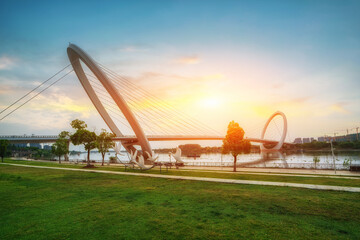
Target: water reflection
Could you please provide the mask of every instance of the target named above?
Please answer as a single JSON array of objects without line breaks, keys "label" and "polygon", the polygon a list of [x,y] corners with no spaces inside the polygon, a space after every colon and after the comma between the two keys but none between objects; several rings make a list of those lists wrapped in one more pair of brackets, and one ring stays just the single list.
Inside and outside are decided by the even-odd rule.
[{"label": "water reflection", "polygon": [[[321,161],[315,165],[320,169],[333,169],[334,167],[333,160],[330,152],[281,152],[277,151],[275,152],[243,154],[238,156],[238,166],[246,167],[291,168],[315,168],[313,157],[317,156]],[[224,155],[217,153],[210,154],[202,154],[200,158],[183,157],[184,161],[186,165],[195,166],[215,166],[219,167],[221,166],[228,167],[233,166],[233,158],[230,154]],[[354,165],[360,165],[360,152],[336,152],[336,169],[349,169],[349,165],[346,164],[347,161]],[[86,159],[86,153],[82,153],[79,155],[70,155],[70,161],[82,161]],[[91,152],[91,159],[97,161],[101,161],[101,155],[96,152]],[[159,161],[167,162],[170,160],[168,154],[159,154]],[[108,161],[109,157],[115,155],[115,152],[106,153],[105,161]],[[128,156],[125,152],[124,155],[120,156],[122,161],[128,161]],[[175,161],[172,158],[171,161]]]},{"label": "water reflection", "polygon": [[239,167],[263,167],[267,167],[266,164],[267,162],[278,161],[280,160],[283,165],[284,168],[289,168],[289,166],[282,152],[278,151],[265,151],[260,153],[260,158],[256,160],[242,163],[238,164]]}]

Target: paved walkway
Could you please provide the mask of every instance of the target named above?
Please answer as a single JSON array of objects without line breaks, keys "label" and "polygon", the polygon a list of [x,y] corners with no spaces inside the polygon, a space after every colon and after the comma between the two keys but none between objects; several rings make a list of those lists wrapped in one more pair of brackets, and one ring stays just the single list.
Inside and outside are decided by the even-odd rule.
[{"label": "paved walkway", "polygon": [[[337,170],[335,175],[334,170],[312,169],[302,169],[280,168],[264,168],[256,167],[250,168],[237,168],[237,172],[241,173],[246,172],[270,173],[294,174],[313,175],[324,175],[343,176],[347,176],[360,177],[360,172],[352,172],[345,170]],[[182,169],[200,170],[219,171],[232,172],[233,168],[234,167],[202,167],[190,166],[186,166]]]},{"label": "paved walkway", "polygon": [[300,177],[307,177],[324,178],[328,178],[347,179],[360,179],[360,176],[352,176],[354,175],[347,176],[341,175],[337,176],[331,175],[323,175],[303,174],[283,173],[276,173],[258,172],[238,171],[237,172],[229,171],[206,170],[197,169],[179,169],[176,171],[191,171],[212,173],[216,173],[235,174],[239,174],[258,175],[279,176],[283,176]]},{"label": "paved walkway", "polygon": [[141,173],[121,172],[111,171],[97,170],[83,169],[67,168],[55,167],[39,166],[18,164],[0,163],[0,164],[21,167],[37,168],[50,169],[54,169],[68,171],[90,172],[97,173],[113,174],[122,175],[141,176],[145,177],[162,178],[169,179],[186,180],[197,181],[216,182],[221,183],[242,184],[259,185],[276,186],[291,187],[322,190],[344,191],[349,192],[360,192],[360,187],[355,187],[333,186],[326,185],[304,184],[297,183],[277,182],[260,181],[246,180],[224,179],[218,178],[193,177],[168,175],[154,174]]}]

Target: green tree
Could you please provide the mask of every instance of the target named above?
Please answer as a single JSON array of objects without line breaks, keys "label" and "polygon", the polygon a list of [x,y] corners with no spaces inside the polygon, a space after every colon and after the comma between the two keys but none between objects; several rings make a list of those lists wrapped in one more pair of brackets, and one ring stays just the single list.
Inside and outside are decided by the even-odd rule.
[{"label": "green tree", "polygon": [[102,129],[101,133],[97,136],[96,144],[99,152],[101,153],[102,157],[102,166],[104,166],[104,160],[106,152],[108,152],[110,148],[114,148],[115,147],[115,143],[113,142],[112,138],[115,137],[115,134],[107,132],[105,129]]},{"label": "green tree", "polygon": [[95,148],[96,148],[97,144],[96,145],[97,136],[95,133],[90,131],[86,129],[87,125],[84,121],[76,119],[71,122],[71,126],[77,131],[75,133],[70,135],[71,142],[75,145],[79,145],[83,144],[85,149],[88,152],[87,157],[87,166],[90,166],[90,151]]},{"label": "green tree", "polygon": [[70,137],[70,133],[67,131],[63,131],[59,134],[59,138],[66,138]]},{"label": "green tree", "polygon": [[224,154],[231,153],[234,158],[234,164],[233,171],[236,172],[237,155],[241,153],[249,153],[251,149],[251,145],[250,141],[244,139],[244,134],[245,134],[244,130],[240,127],[238,123],[231,121],[228,126],[228,128],[226,136],[224,140],[223,139],[223,144],[222,149]]},{"label": "green tree", "polygon": [[318,156],[314,156],[313,159],[313,160],[315,166],[315,170],[316,168],[317,163],[321,162],[320,161],[320,158]]},{"label": "green tree", "polygon": [[8,145],[9,145],[9,141],[5,139],[1,140],[0,141],[0,154],[2,162],[3,162],[3,159],[6,153]]},{"label": "green tree", "polygon": [[87,124],[83,121],[78,119],[73,120],[70,124],[71,126],[71,127],[78,130],[81,129],[85,129],[87,128]]},{"label": "green tree", "polygon": [[65,161],[69,161],[67,153],[68,154],[69,152],[69,141],[68,139],[70,138],[70,133],[67,131],[63,131],[59,134],[59,138],[67,139],[68,141],[67,142],[67,146],[66,144],[67,148],[67,152],[65,155]]},{"label": "green tree", "polygon": [[52,146],[52,153],[57,156],[58,156],[59,160],[59,164],[61,164],[61,157],[69,152],[68,147],[68,140],[65,138],[58,138],[54,144]]}]

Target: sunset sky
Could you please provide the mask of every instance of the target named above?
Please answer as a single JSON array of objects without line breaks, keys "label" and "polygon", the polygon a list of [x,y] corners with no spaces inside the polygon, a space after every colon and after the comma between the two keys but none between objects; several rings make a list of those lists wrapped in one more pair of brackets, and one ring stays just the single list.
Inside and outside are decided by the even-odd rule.
[{"label": "sunset sky", "polygon": [[[202,122],[225,134],[229,121],[235,120],[249,133],[255,130],[259,136],[262,127],[268,117],[278,109],[287,115],[289,127],[289,140],[298,137],[316,137],[335,132],[343,135],[345,129],[360,126],[360,1],[222,1],[97,1],[0,1],[0,111],[69,63],[65,52],[69,42],[77,44],[86,51],[96,60],[119,74],[129,77],[132,81]],[[76,117],[85,120],[92,129],[100,130],[106,126],[96,111],[76,77],[74,73],[4,120],[0,122],[0,134],[57,134],[64,129],[69,129],[69,122]]]}]

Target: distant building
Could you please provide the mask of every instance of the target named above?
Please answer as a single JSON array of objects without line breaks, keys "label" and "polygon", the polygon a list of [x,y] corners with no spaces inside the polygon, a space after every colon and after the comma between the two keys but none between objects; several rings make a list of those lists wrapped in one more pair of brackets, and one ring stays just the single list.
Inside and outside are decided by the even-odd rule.
[{"label": "distant building", "polygon": [[52,149],[50,145],[44,145],[43,148],[45,150],[51,150]]},{"label": "distant building", "polygon": [[24,148],[27,147],[27,143],[17,143],[13,145],[20,148]]},{"label": "distant building", "polygon": [[294,143],[297,144],[302,144],[302,139],[300,138],[295,138]]},{"label": "distant building", "polygon": [[303,138],[302,141],[303,139],[303,143],[310,143],[310,138]]},{"label": "distant building", "polygon": [[318,137],[318,142],[326,142],[330,140],[330,138],[328,137]]},{"label": "distant building", "polygon": [[356,134],[350,134],[346,135],[338,136],[335,137],[334,141],[338,142],[353,141],[357,141],[358,139],[358,134],[354,133]]},{"label": "distant building", "polygon": [[41,149],[41,147],[42,149],[41,144],[37,143],[30,143],[30,147],[35,147]]},{"label": "distant building", "polygon": [[328,136],[322,137],[318,137],[318,141],[321,142],[327,142],[331,140],[335,141],[336,142],[354,141],[358,141],[360,136],[357,136],[359,135],[355,133],[353,134],[344,135],[333,137]]},{"label": "distant building", "polygon": [[315,140],[312,136],[310,139],[310,142],[314,142]]}]

